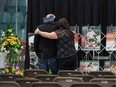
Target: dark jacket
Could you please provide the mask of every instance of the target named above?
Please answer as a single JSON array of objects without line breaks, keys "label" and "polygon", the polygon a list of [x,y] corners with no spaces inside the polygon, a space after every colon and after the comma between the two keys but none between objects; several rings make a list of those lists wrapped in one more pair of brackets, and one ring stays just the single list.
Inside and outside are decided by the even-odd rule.
[{"label": "dark jacket", "polygon": [[[34,48],[36,53],[38,57],[39,58],[43,57],[44,58],[50,58],[56,56],[57,51],[56,40],[48,39],[41,36],[37,34],[36,34],[34,38]],[[51,32],[57,30],[59,27],[57,25],[49,23],[45,24],[43,24],[37,27],[42,31]]]}]

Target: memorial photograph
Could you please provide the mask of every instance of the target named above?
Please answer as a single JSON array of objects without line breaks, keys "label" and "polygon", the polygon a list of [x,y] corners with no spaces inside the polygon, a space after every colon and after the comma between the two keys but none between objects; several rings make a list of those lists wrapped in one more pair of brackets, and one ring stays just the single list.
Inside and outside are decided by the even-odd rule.
[{"label": "memorial photograph", "polygon": [[83,26],[82,29],[82,35],[81,40],[82,38],[81,43],[82,50],[100,50],[100,46],[101,34],[101,27],[99,26]]},{"label": "memorial photograph", "polygon": [[114,51],[115,50],[116,52],[116,26],[108,26],[107,28],[106,41],[106,50],[110,51]]}]

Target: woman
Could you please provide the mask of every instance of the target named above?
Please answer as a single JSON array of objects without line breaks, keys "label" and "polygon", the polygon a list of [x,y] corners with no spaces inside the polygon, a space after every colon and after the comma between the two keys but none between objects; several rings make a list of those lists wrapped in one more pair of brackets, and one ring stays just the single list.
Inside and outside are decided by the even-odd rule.
[{"label": "woman", "polygon": [[65,18],[60,18],[62,19],[59,19],[58,23],[60,27],[61,28],[55,31],[50,33],[46,32],[43,32],[38,29],[35,30],[35,34],[38,34],[44,37],[51,39],[58,39],[57,42],[57,56],[59,63],[59,69],[62,70],[72,70],[76,69],[77,60],[76,56],[76,52],[74,44],[74,35],[72,31],[70,29],[68,22]]}]

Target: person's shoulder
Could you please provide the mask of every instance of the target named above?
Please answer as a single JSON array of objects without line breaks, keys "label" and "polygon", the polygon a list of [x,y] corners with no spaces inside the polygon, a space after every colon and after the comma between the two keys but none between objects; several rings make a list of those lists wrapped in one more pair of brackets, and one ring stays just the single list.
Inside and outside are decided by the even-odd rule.
[{"label": "person's shoulder", "polygon": [[60,28],[58,24],[58,22],[50,22],[52,23],[48,23],[53,26],[54,26],[54,27],[59,29]]},{"label": "person's shoulder", "polygon": [[36,27],[40,29],[40,30],[44,30],[46,26],[46,24],[42,24]]},{"label": "person's shoulder", "polygon": [[36,27],[39,28],[45,26],[46,26],[46,24],[42,24]]}]

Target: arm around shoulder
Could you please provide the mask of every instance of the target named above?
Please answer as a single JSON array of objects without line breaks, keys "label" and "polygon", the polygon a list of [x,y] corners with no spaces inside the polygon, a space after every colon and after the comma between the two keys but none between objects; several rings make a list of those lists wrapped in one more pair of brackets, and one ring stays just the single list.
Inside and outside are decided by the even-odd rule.
[{"label": "arm around shoulder", "polygon": [[56,33],[57,32],[50,32],[52,33],[47,32],[39,31],[39,35],[40,35],[46,38],[53,39],[58,39],[58,37]]}]

